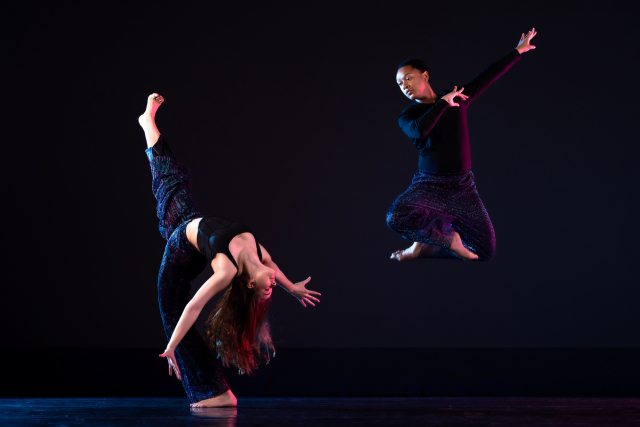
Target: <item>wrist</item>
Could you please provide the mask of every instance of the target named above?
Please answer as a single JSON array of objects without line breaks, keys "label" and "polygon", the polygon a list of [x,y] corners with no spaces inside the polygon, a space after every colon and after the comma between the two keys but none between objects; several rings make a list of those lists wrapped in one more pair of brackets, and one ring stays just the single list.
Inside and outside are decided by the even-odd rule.
[{"label": "wrist", "polygon": [[524,48],[522,46],[518,46],[516,49],[520,55],[521,54],[524,52]]}]

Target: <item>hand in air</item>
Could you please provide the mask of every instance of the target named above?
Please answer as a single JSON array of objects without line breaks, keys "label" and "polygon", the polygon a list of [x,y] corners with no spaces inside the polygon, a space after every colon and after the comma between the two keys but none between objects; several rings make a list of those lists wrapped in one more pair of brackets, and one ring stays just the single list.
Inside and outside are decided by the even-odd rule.
[{"label": "hand in air", "polygon": [[307,306],[305,301],[310,304],[314,306],[316,305],[312,301],[320,302],[321,301],[311,294],[320,296],[321,294],[318,292],[307,290],[305,286],[311,279],[309,276],[309,278],[301,282],[294,284],[294,287],[291,292],[294,296],[300,300],[301,304],[305,307]]},{"label": "hand in air", "polygon": [[166,357],[169,365],[169,374],[171,377],[172,373],[172,370],[175,371],[175,374],[178,380],[181,380],[181,375],[175,358],[174,349],[167,348],[163,354],[159,355],[161,357]]},{"label": "hand in air", "polygon": [[450,106],[455,107],[459,106],[459,104],[453,101],[455,97],[459,97],[464,100],[469,99],[467,95],[462,94],[464,87],[459,90],[457,90],[457,86],[455,86],[453,91],[447,94],[440,99],[442,99],[449,103]]},{"label": "hand in air", "polygon": [[536,48],[536,46],[530,44],[530,40],[537,34],[534,27],[533,29],[526,34],[526,35],[523,33],[520,40],[518,45],[516,48],[519,52],[521,54],[530,50]]}]

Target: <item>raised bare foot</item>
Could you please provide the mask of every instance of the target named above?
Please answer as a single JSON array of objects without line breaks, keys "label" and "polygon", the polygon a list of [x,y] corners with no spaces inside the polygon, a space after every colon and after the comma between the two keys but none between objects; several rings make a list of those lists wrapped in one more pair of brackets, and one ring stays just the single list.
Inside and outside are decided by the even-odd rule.
[{"label": "raised bare foot", "polygon": [[419,242],[414,242],[413,245],[408,248],[403,250],[399,250],[395,252],[391,255],[390,259],[394,259],[400,261],[406,261],[418,259],[423,244]]},{"label": "raised bare foot", "polygon": [[160,105],[164,102],[164,98],[157,93],[153,93],[148,98],[146,109],[144,113],[140,116],[138,120],[145,133],[145,136],[147,140],[148,147],[153,146],[159,138],[160,134],[155,124],[155,115]]},{"label": "raised bare foot", "polygon": [[466,248],[463,244],[459,234],[455,232],[449,249],[465,260],[473,260],[478,259],[478,255],[477,255]]},{"label": "raised bare foot", "polygon": [[216,397],[200,401],[196,403],[189,405],[194,408],[213,407],[233,407],[237,406],[237,399],[229,389],[228,391]]}]

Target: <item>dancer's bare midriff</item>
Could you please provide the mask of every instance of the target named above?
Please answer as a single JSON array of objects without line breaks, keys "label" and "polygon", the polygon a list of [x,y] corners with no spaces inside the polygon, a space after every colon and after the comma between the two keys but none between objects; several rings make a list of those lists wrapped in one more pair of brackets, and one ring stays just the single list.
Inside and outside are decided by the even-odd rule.
[{"label": "dancer's bare midriff", "polygon": [[196,218],[188,223],[185,230],[186,234],[188,240],[194,248],[200,252],[198,246],[197,242],[198,228],[200,222],[203,218]]}]

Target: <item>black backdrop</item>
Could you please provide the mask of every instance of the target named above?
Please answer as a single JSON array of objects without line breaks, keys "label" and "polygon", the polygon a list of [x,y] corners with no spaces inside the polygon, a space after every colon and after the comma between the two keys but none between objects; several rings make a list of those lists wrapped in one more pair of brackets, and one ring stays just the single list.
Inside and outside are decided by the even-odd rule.
[{"label": "black backdrop", "polygon": [[[229,217],[249,224],[282,269],[294,282],[312,276],[309,288],[323,292],[320,306],[304,309],[281,289],[274,294],[271,316],[275,339],[280,348],[633,347],[640,346],[636,249],[638,238],[635,168],[640,151],[635,131],[638,29],[632,12],[611,2],[583,2],[575,9],[560,2],[333,2],[245,5],[235,2],[203,6],[150,4],[117,9],[111,3],[80,2],[37,8],[31,4],[10,8],[4,14],[3,169],[4,253],[1,307],[3,347],[165,347],[157,304],[156,277],[165,242],[158,233],[143,134],[137,122],[149,93],[158,92],[166,98],[156,120],[180,160],[192,169],[193,193],[201,212]],[[394,84],[395,65],[408,57],[421,56],[430,65],[435,91],[462,84],[516,46],[521,33],[535,26],[537,50],[529,52],[470,108],[469,119],[474,174],[497,233],[497,256],[489,263],[426,261],[402,264],[388,260],[389,253],[408,244],[385,226],[385,213],[394,198],[407,187],[417,167],[417,153],[397,126],[396,117],[408,103]]]}]

